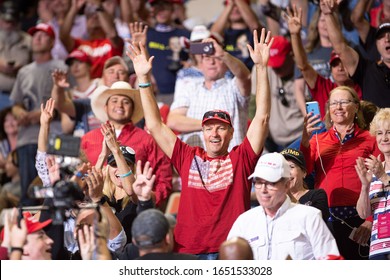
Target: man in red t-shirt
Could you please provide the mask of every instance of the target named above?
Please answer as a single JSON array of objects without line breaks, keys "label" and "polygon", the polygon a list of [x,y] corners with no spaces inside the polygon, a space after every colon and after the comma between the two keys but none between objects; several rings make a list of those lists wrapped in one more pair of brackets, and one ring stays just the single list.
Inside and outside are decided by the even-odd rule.
[{"label": "man in red t-shirt", "polygon": [[76,38],[71,37],[70,32],[75,18],[77,14],[82,7],[82,1],[72,1],[72,4],[67,15],[66,16],[64,22],[60,28],[60,39],[69,53],[75,49],[79,49],[85,52],[89,57],[92,63],[91,74],[91,78],[100,78],[102,75],[104,63],[109,58],[116,55],[121,56],[123,52],[124,43],[117,33],[113,20],[106,12],[102,5],[98,6],[93,4],[87,3],[84,10],[87,20],[87,25],[88,39]]},{"label": "man in red t-shirt", "polygon": [[[268,129],[268,122],[270,111],[270,95],[267,68],[270,47],[273,41],[269,32],[266,37],[264,28],[261,34],[260,43],[255,29],[254,34],[254,49],[248,47],[252,59],[257,71],[256,101],[257,111],[242,143],[228,152],[228,148],[234,132],[229,112],[214,110],[206,112],[203,117],[202,124],[206,150],[199,147],[191,147],[180,140],[169,127],[163,124],[150,82],[150,77],[153,57],[148,59],[144,45],[135,46],[129,56],[133,62],[139,83],[140,95],[145,117],[146,125],[154,139],[169,158],[181,177],[182,185],[181,198],[177,216],[177,224],[175,228],[175,250],[181,253],[198,254],[200,259],[217,259],[219,246],[225,240],[232,225],[237,217],[250,208],[250,196],[251,184],[247,178],[253,170],[263,148]],[[227,59],[227,57],[214,57],[213,59]]]}]

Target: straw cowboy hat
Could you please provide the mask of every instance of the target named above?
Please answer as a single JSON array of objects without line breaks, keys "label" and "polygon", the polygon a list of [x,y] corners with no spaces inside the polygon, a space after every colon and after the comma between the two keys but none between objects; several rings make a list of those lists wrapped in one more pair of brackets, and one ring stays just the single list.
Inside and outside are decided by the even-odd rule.
[{"label": "straw cowboy hat", "polygon": [[140,97],[140,93],[139,90],[133,89],[128,82],[120,81],[113,83],[111,87],[103,86],[105,85],[100,86],[93,92],[91,100],[91,105],[93,112],[98,119],[102,122],[105,122],[109,119],[105,110],[105,106],[109,98],[114,95],[121,95],[129,97],[133,102],[133,112],[131,117],[131,121],[135,124],[142,119],[144,115]]}]

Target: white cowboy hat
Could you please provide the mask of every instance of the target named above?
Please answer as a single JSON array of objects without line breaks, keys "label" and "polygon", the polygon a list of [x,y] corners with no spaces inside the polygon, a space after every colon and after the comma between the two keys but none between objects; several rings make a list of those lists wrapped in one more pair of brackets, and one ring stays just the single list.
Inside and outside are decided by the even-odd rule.
[{"label": "white cowboy hat", "polygon": [[108,87],[104,85],[100,86],[92,93],[91,104],[92,109],[94,114],[100,121],[104,123],[109,119],[105,110],[105,106],[109,98],[114,95],[121,95],[129,97],[133,102],[133,112],[131,117],[131,121],[135,124],[142,119],[144,115],[140,97],[140,93],[139,90],[133,89],[129,83],[121,81],[113,83],[111,87]]}]

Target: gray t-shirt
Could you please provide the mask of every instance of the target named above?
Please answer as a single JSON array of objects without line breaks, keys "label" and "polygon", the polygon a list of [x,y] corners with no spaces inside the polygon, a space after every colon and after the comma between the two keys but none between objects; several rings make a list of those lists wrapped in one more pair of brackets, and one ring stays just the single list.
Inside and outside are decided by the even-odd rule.
[{"label": "gray t-shirt", "polygon": [[[61,69],[65,71],[67,67],[63,61],[59,60],[51,60],[40,64],[33,62],[21,68],[18,73],[16,80],[11,93],[10,98],[16,104],[23,104],[24,108],[29,112],[33,111],[40,110],[40,105],[48,100],[51,96],[51,92],[53,84],[51,74],[54,69]],[[34,124],[32,125],[19,127],[17,146],[18,148],[27,144],[37,144],[40,124]],[[52,121],[50,131],[53,133],[61,133],[61,126],[59,121]]]}]

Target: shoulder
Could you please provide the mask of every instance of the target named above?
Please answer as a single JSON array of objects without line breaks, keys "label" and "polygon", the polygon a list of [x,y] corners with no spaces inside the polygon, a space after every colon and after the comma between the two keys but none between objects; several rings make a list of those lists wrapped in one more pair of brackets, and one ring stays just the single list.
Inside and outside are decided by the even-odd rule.
[{"label": "shoulder", "polygon": [[299,215],[299,216],[296,217],[307,217],[319,215],[321,216],[321,211],[318,209],[317,208],[306,205],[300,204],[292,204],[293,206],[289,209],[292,215],[292,213]]}]

